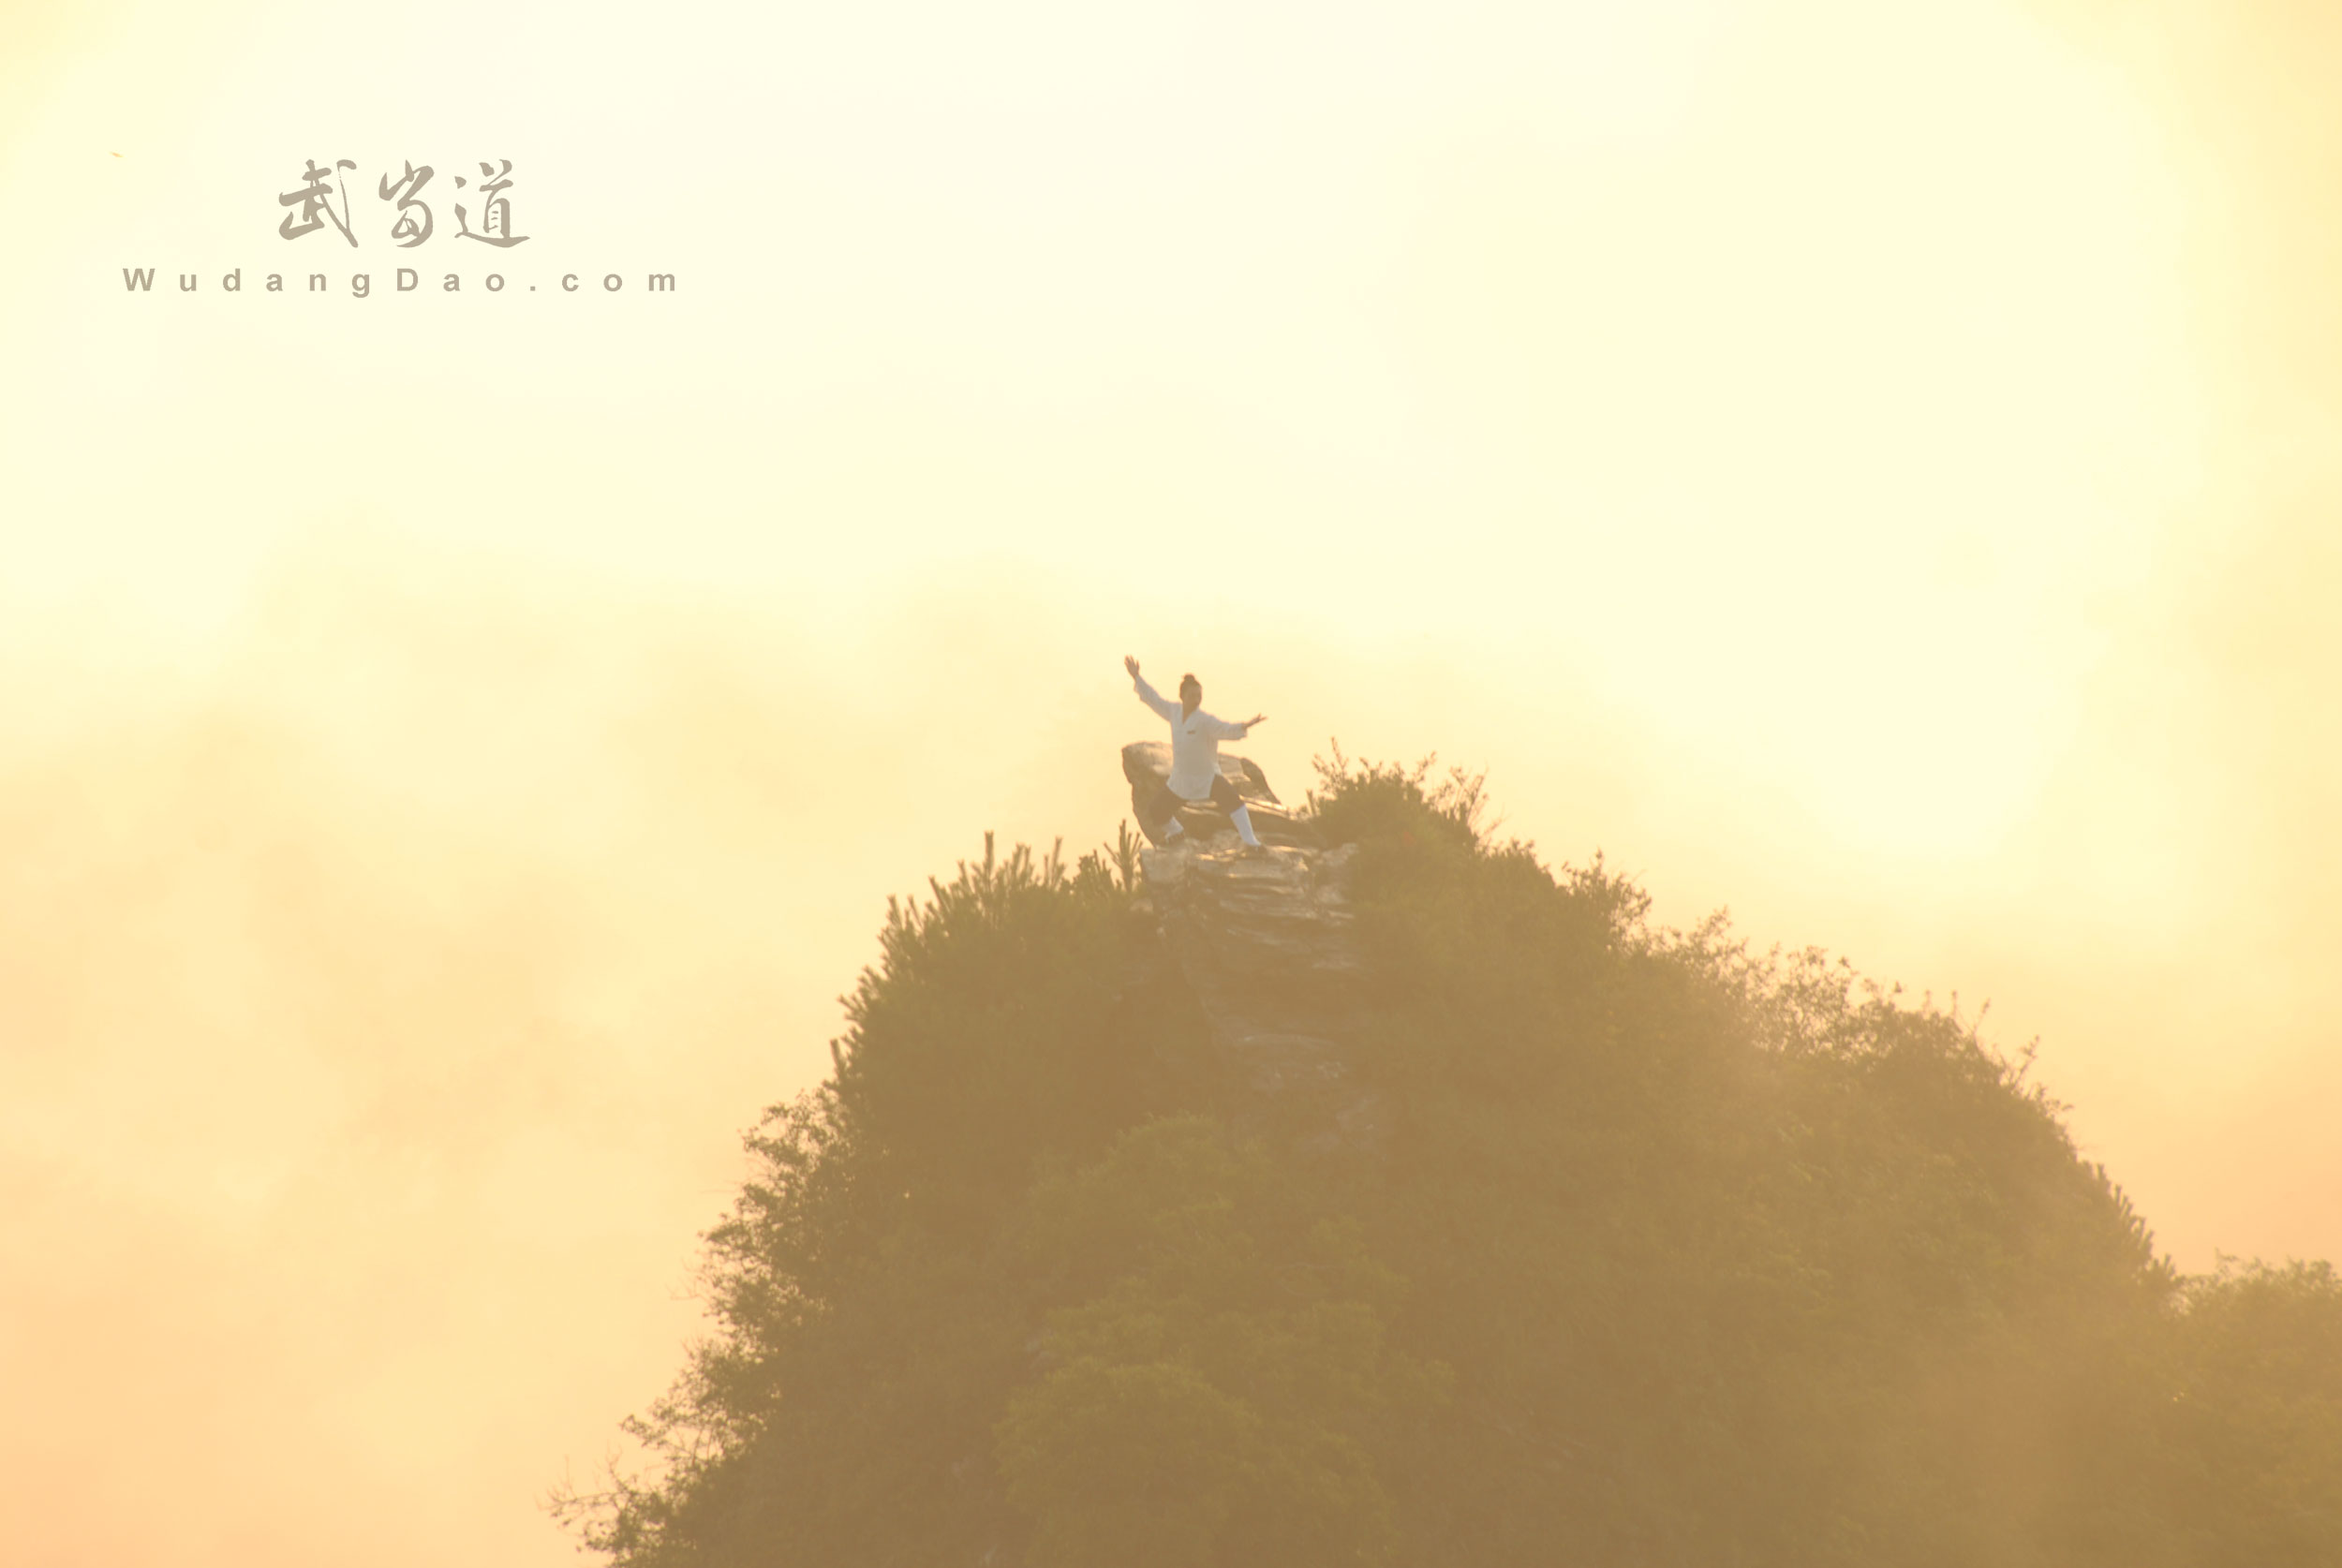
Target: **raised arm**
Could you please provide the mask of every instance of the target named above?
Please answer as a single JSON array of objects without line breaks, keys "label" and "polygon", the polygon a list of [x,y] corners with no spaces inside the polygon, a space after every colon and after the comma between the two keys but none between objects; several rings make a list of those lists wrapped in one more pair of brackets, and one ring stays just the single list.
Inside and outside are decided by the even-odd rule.
[{"label": "raised arm", "polygon": [[1266,715],[1257,715],[1251,719],[1239,722],[1212,717],[1210,734],[1216,740],[1236,740],[1244,738],[1251,727],[1265,720]]},{"label": "raised arm", "polygon": [[1125,667],[1133,678],[1136,694],[1142,702],[1164,720],[1177,722],[1182,715],[1179,705],[1164,698],[1150,686],[1140,673],[1139,665],[1134,657],[1125,656]]}]

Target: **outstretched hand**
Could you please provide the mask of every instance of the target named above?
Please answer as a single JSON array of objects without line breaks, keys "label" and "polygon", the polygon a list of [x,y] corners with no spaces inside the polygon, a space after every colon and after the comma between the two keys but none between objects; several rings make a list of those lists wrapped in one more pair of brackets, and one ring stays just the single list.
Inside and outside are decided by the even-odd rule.
[{"label": "outstretched hand", "polygon": [[1257,714],[1243,723],[1247,729],[1265,721],[1267,716],[1263,714]]},{"label": "outstretched hand", "polygon": [[1125,668],[1129,674],[1134,678],[1138,677],[1140,667],[1134,657],[1126,655],[1124,660]]}]

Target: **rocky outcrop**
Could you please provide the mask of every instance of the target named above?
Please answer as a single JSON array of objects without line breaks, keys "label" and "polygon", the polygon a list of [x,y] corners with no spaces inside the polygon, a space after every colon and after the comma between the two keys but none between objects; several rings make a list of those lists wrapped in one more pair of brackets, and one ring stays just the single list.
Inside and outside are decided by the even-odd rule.
[{"label": "rocky outcrop", "polygon": [[[1247,758],[1223,753],[1219,759],[1221,775],[1233,786],[1247,806],[1257,836],[1267,844],[1315,845],[1316,836],[1280,803],[1262,770]],[[1147,804],[1169,773],[1172,750],[1166,742],[1149,741],[1127,744],[1121,753],[1123,775],[1131,787],[1133,812],[1144,831],[1148,827]],[[1207,803],[1184,805],[1178,813],[1184,833],[1208,838],[1231,827],[1227,815]]]},{"label": "rocky outcrop", "polygon": [[1293,843],[1245,851],[1231,830],[1208,838],[1193,830],[1168,846],[1141,852],[1148,900],[1161,920],[1164,938],[1213,1028],[1238,1088],[1237,1119],[1268,1137],[1321,1153],[1372,1151],[1381,1142],[1381,1102],[1358,1076],[1356,1046],[1363,1015],[1359,993],[1361,969],[1347,891],[1353,845],[1326,851]]}]

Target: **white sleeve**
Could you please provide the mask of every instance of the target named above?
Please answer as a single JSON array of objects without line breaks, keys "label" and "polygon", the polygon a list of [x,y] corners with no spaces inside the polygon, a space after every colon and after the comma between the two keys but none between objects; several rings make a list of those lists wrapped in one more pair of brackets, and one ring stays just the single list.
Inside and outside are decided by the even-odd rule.
[{"label": "white sleeve", "polygon": [[1181,709],[1160,695],[1141,675],[1134,674],[1134,688],[1140,700],[1160,717],[1168,721],[1177,721],[1180,717]]},{"label": "white sleeve", "polygon": [[1249,725],[1218,718],[1214,717],[1209,719],[1208,732],[1214,740],[1232,740],[1242,739],[1248,733]]}]

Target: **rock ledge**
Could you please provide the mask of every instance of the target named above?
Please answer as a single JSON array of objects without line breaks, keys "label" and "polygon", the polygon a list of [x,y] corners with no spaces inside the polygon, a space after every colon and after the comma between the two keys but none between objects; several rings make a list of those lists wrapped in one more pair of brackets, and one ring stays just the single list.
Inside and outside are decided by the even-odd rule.
[{"label": "rock ledge", "polygon": [[1239,1119],[1273,1138],[1320,1152],[1374,1147],[1384,1124],[1378,1098],[1358,1080],[1355,1050],[1363,1014],[1358,984],[1362,972],[1347,891],[1354,844],[1325,851],[1292,843],[1246,851],[1230,830],[1207,838],[1192,830],[1169,846],[1141,852],[1147,893],[1168,943],[1236,1072],[1245,1104]]}]

